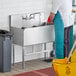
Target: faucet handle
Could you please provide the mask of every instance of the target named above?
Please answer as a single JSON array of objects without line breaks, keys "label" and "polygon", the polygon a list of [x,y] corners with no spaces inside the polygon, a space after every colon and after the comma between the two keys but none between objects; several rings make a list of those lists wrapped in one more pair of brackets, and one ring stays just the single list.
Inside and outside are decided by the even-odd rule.
[{"label": "faucet handle", "polygon": [[22,20],[28,20],[27,14],[26,16],[22,16]]},{"label": "faucet handle", "polygon": [[30,14],[29,17],[29,19],[34,19],[35,18],[35,14]]},{"label": "faucet handle", "polygon": [[30,14],[29,18],[32,19],[34,19],[36,14],[39,14],[40,17],[41,13],[42,12],[38,12]]}]

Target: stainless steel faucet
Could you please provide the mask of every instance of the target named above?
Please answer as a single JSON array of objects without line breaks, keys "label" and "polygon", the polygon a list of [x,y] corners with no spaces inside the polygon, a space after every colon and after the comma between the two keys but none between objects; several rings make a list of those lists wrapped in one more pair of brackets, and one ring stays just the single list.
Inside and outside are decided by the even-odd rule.
[{"label": "stainless steel faucet", "polygon": [[26,14],[25,18],[24,16],[22,16],[22,20],[28,20],[35,19],[35,15],[38,14],[39,14],[39,18],[40,18],[41,12],[36,12],[38,13],[33,13],[29,15],[29,18]]}]

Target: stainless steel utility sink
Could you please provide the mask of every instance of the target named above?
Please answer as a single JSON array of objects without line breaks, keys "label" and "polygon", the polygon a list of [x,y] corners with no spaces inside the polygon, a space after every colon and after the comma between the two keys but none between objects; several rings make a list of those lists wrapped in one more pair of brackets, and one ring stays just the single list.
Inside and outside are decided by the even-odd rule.
[{"label": "stainless steel utility sink", "polygon": [[22,46],[35,45],[36,44],[45,43],[49,42],[54,41],[54,26],[52,25],[47,25],[44,21],[44,13],[42,12],[39,12],[30,14],[18,15],[14,15],[10,16],[10,18],[11,22],[10,20],[11,25],[10,23],[11,27],[11,31],[14,35],[14,43]]}]

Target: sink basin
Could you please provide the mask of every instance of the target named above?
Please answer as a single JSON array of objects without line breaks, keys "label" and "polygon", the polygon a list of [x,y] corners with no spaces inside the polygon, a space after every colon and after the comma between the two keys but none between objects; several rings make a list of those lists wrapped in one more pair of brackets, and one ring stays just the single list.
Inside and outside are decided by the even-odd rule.
[{"label": "sink basin", "polygon": [[45,26],[35,27],[23,29],[19,28],[11,27],[11,31],[14,35],[14,44],[17,44],[23,46],[33,45],[38,44],[45,43],[49,42],[54,41],[55,38],[54,35],[55,37],[54,32],[54,26],[52,25],[48,25],[50,26]]}]

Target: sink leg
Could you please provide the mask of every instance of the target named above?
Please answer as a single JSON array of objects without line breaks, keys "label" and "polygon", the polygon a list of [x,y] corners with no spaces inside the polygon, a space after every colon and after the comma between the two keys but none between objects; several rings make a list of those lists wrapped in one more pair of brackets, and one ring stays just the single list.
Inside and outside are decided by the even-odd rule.
[{"label": "sink leg", "polygon": [[14,47],[14,43],[13,46],[13,65],[14,67],[15,59],[15,54]]},{"label": "sink leg", "polygon": [[[46,52],[44,52],[44,60],[46,60]],[[44,50],[46,50],[46,43],[44,43]]]},{"label": "sink leg", "polygon": [[13,63],[13,67],[15,63],[15,49],[14,45],[15,47],[14,42],[14,38],[13,35],[11,41],[12,39],[12,53]]},{"label": "sink leg", "polygon": [[24,47],[22,47],[22,68],[23,70],[25,66],[24,57]]}]

